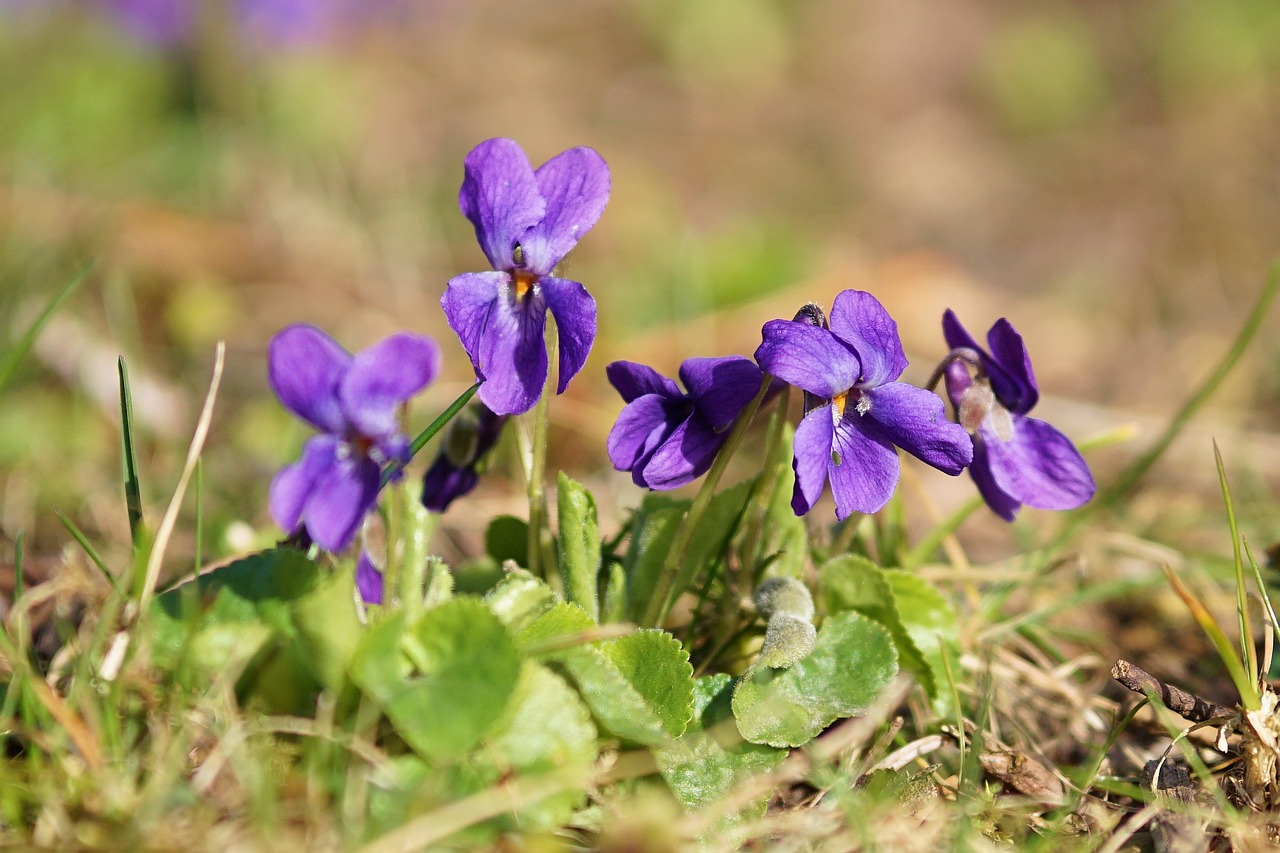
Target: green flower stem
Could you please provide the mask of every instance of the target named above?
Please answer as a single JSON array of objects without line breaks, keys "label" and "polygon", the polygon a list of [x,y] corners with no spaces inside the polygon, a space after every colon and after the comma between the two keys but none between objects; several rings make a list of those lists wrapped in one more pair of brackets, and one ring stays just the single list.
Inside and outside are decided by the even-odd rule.
[{"label": "green flower stem", "polygon": [[865,516],[860,513],[854,513],[845,519],[831,545],[828,557],[833,558],[849,551],[856,536],[858,527]]},{"label": "green flower stem", "polygon": [[545,520],[545,495],[544,482],[549,426],[549,408],[551,396],[555,393],[558,370],[557,332],[553,318],[548,314],[546,333],[546,343],[548,354],[548,374],[542,393],[533,411],[533,428],[532,445],[530,449],[527,483],[527,493],[529,505],[528,523],[527,570],[536,577],[544,577],[541,568],[541,533]]},{"label": "green flower stem", "polygon": [[389,610],[403,605],[401,577],[404,557],[402,541],[406,527],[406,509],[403,491],[396,486],[387,490],[388,494],[385,526],[386,552],[383,572],[384,608]]},{"label": "green flower stem", "polygon": [[641,627],[657,627],[667,615],[673,586],[681,564],[701,520],[714,494],[719,481],[770,387],[773,377],[766,376],[756,396],[740,413],[724,445],[719,452],[692,505],[682,520],[675,536],[640,623]]},{"label": "green flower stem", "polygon": [[[765,442],[765,460],[747,503],[751,521],[747,528],[741,553],[746,564],[752,567],[751,571],[743,573],[743,582],[752,587],[764,569],[765,561],[759,551],[762,547],[766,516],[777,484],[774,472],[781,458],[791,386],[784,386],[767,426]],[[753,590],[747,589],[745,594],[750,595]]]},{"label": "green flower stem", "polygon": [[470,400],[480,388],[481,382],[477,381],[462,394],[421,433],[414,439],[409,448],[410,458],[416,455]]}]

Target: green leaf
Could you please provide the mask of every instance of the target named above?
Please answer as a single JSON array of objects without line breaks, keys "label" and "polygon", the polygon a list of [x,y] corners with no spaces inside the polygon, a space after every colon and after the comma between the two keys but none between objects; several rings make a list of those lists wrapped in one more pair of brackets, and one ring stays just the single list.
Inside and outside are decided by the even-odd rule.
[{"label": "green leaf", "polygon": [[750,479],[736,484],[716,494],[710,501],[699,523],[698,533],[690,543],[673,585],[671,594],[673,600],[686,590],[725,552],[739,525],[755,481]]},{"label": "green leaf", "polygon": [[528,525],[524,520],[508,515],[501,515],[493,518],[486,529],[485,536],[485,552],[499,564],[507,560],[513,561],[517,566],[528,567]]},{"label": "green leaf", "polygon": [[665,730],[672,736],[678,736],[684,731],[692,716],[694,696],[693,673],[688,653],[675,637],[663,630],[649,629],[603,644],[601,649],[660,719]]},{"label": "green leaf", "polygon": [[321,684],[334,690],[346,683],[347,670],[365,631],[357,615],[354,599],[354,568],[349,566],[345,571],[335,573],[318,584],[314,590],[296,601],[293,607],[292,618],[298,630],[298,645],[310,670]]},{"label": "green leaf", "polygon": [[582,608],[569,602],[558,602],[516,632],[515,637],[518,647],[525,651],[532,645],[559,636],[575,634],[588,629],[594,628],[596,624]]},{"label": "green leaf", "polygon": [[896,609],[913,645],[919,651],[932,674],[932,680],[937,693],[930,693],[936,712],[945,713],[950,708],[951,699],[947,690],[943,689],[946,679],[943,646],[946,646],[946,657],[953,662],[959,659],[958,634],[958,620],[954,610],[944,596],[933,586],[918,576],[903,570],[885,570],[884,576],[893,593]]},{"label": "green leaf", "polygon": [[[905,623],[887,572],[866,558],[855,555],[843,555],[828,561],[819,569],[819,597],[825,612],[831,614],[847,611],[856,611],[884,625],[893,637],[902,667],[914,675],[931,699],[938,699],[939,685],[943,683],[942,671],[928,662]],[[908,603],[917,606],[919,596],[914,594]]]},{"label": "green leaf", "polygon": [[555,605],[557,597],[547,584],[523,569],[508,573],[484,596],[484,600],[495,614],[515,632],[519,631]]},{"label": "green leaf", "polygon": [[508,630],[482,600],[460,596],[423,613],[417,623],[407,627],[402,613],[392,613],[366,635],[351,666],[355,682],[378,703],[401,737],[419,754],[429,759],[464,753],[474,747],[505,715],[519,676],[522,661]]},{"label": "green leaf", "polygon": [[731,702],[739,731],[747,741],[781,747],[798,746],[812,739],[834,720],[862,713],[898,671],[898,655],[892,638],[885,627],[856,612],[845,612],[827,618],[820,628],[813,652],[788,670],[754,668],[738,679]]},{"label": "green leaf", "polygon": [[665,744],[683,731],[692,714],[693,690],[692,670],[687,653],[675,638],[663,631],[648,630],[595,646],[578,646],[549,654],[545,657],[574,684],[602,728],[618,738],[646,745]]},{"label": "green leaf", "polygon": [[[772,557],[769,574],[773,576],[804,578],[808,559],[808,534],[804,518],[797,516],[791,506],[795,480],[790,458],[778,463],[772,474],[774,483],[764,522],[764,534],[760,551],[760,559]],[[784,446],[789,447],[793,439],[793,429],[787,424]]]},{"label": "green leaf", "polygon": [[595,500],[590,492],[563,472],[558,473],[557,486],[559,566],[567,599],[583,608],[594,620],[598,620],[598,591],[597,580],[601,557],[601,545]]},{"label": "green leaf", "polygon": [[[732,678],[726,673],[696,679],[694,695],[694,716],[685,734],[671,745],[655,752],[660,772],[677,799],[688,812],[711,806],[731,791],[748,776],[774,768],[787,755],[786,751],[744,741],[733,722],[732,701]],[[768,798],[767,793],[753,803],[720,819],[718,827],[749,817],[763,817]]]},{"label": "green leaf", "polygon": [[607,567],[601,622],[606,624],[626,621],[627,611],[627,573],[623,564],[612,560]]},{"label": "green leaf", "polygon": [[632,540],[626,556],[628,612],[631,621],[639,623],[654,593],[656,584],[679,524],[687,508],[686,504],[675,504],[668,500],[659,501],[646,499],[633,524]]}]

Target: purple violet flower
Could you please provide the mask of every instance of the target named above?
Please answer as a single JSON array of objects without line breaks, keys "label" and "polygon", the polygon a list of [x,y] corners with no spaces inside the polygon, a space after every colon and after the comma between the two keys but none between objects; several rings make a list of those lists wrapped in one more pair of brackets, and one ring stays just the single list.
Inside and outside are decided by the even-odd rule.
[{"label": "purple violet flower", "polygon": [[358,557],[355,575],[355,584],[362,601],[368,604],[382,604],[384,592],[384,577],[381,571],[375,564],[367,551],[361,549]]},{"label": "purple violet flower", "polygon": [[[979,346],[950,309],[943,316],[944,336],[954,355],[963,355],[950,361],[945,372],[947,390],[961,424],[973,438],[973,462],[969,471],[980,493],[995,514],[1012,522],[1022,504],[1042,509],[1061,510],[1079,507],[1092,498],[1096,487],[1086,462],[1068,438],[1046,422],[1026,416],[1038,400],[1038,388],[1023,338],[1004,317],[997,321],[988,332],[989,352]],[[978,369],[972,377],[966,361]]]},{"label": "purple violet flower", "polygon": [[616,469],[631,472],[635,484],[654,490],[670,490],[686,484],[707,472],[739,413],[757,394],[764,378],[760,369],[746,357],[734,356],[719,358],[692,358],[684,361],[678,374],[689,393],[682,392],[676,383],[644,365],[626,361],[617,361],[606,367],[607,377],[626,403],[610,433],[607,444],[609,456]]},{"label": "purple violet flower", "polygon": [[596,335],[596,304],[581,283],[551,276],[554,268],[601,216],[610,193],[610,175],[604,160],[592,148],[571,148],[534,170],[520,146],[512,140],[499,138],[482,142],[466,156],[464,180],[459,195],[460,210],[473,224],[478,241],[494,270],[454,276],[441,300],[449,325],[457,333],[482,384],[478,397],[497,414],[518,414],[531,409],[539,398],[549,372],[544,335],[547,309],[551,311],[559,331],[559,394],[584,364]]},{"label": "purple violet flower", "polygon": [[479,482],[480,467],[497,442],[509,416],[497,415],[480,402],[458,414],[450,424],[439,452],[424,476],[421,500],[426,509],[442,514],[452,501],[471,492]]},{"label": "purple violet flower", "polygon": [[762,369],[816,397],[795,432],[793,467],[797,476],[791,504],[797,515],[804,515],[818,501],[829,478],[835,500],[837,518],[844,519],[854,512],[869,513],[880,510],[889,500],[900,477],[900,462],[895,445],[943,472],[956,476],[972,460],[972,445],[964,429],[946,419],[943,401],[933,393],[896,381],[907,365],[895,322],[871,293],[846,289],[834,299],[828,329],[800,320],[774,320],[762,327],[763,342],[754,354]]},{"label": "purple violet flower", "polygon": [[281,330],[269,344],[269,382],[283,406],[322,432],[305,443],[300,461],[283,468],[273,480],[270,491],[271,517],[288,533],[303,524],[312,541],[329,551],[341,551],[350,543],[366,513],[375,505],[385,465],[393,464],[393,477],[399,477],[398,467],[408,461],[408,439],[399,432],[397,408],[433,380],[440,358],[434,341],[408,333],[395,334],[353,356],[316,327],[298,324]]}]

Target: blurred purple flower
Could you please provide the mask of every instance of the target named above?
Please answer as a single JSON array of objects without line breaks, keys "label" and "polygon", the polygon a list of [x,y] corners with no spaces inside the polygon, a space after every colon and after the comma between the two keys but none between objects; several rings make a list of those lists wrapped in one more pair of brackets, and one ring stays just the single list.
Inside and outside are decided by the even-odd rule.
[{"label": "blurred purple flower", "polygon": [[382,572],[377,568],[368,552],[362,549],[359,553],[355,575],[355,582],[358,593],[366,604],[383,604],[384,578]]},{"label": "blurred purple flower", "polygon": [[684,361],[678,374],[689,393],[682,392],[676,383],[644,365],[617,360],[606,368],[608,379],[626,403],[608,437],[608,453],[616,469],[631,472],[633,481],[639,486],[657,490],[675,489],[705,474],[727,438],[728,430],[742,409],[757,395],[764,377],[760,369],[746,357],[734,356],[718,358],[692,358]]},{"label": "blurred purple flower", "polygon": [[508,416],[495,414],[480,402],[460,413],[450,425],[438,455],[424,476],[421,500],[426,509],[442,514],[452,501],[471,492],[479,482],[479,468],[498,441]]},{"label": "blurred purple flower", "polygon": [[[943,316],[943,329],[947,344],[961,358],[953,359],[946,369],[946,386],[960,422],[973,438],[973,461],[969,472],[986,503],[999,517],[1012,522],[1022,504],[1042,509],[1062,510],[1076,508],[1091,499],[1095,491],[1094,480],[1081,454],[1063,434],[1046,422],[1026,416],[1038,400],[1038,388],[1023,339],[1004,317],[997,321],[988,332],[989,352],[980,347],[949,309]],[[976,363],[976,376],[972,376],[965,362]]]},{"label": "blurred purple flower", "polygon": [[801,320],[774,320],[762,327],[763,342],[754,355],[763,370],[813,395],[813,404],[795,431],[793,467],[797,476],[791,505],[798,516],[807,513],[820,497],[829,478],[840,520],[855,512],[870,513],[880,510],[890,499],[900,476],[900,462],[895,445],[943,472],[956,476],[972,459],[972,446],[964,429],[946,419],[943,401],[931,392],[896,381],[907,365],[895,322],[871,294],[847,289],[834,298],[829,329]]},{"label": "blurred purple flower", "polygon": [[283,468],[273,480],[270,492],[270,512],[279,526],[291,534],[302,523],[311,539],[328,551],[340,551],[348,545],[364,517],[376,502],[384,467],[392,464],[393,478],[408,459],[408,439],[399,432],[397,408],[422,389],[435,377],[439,359],[437,344],[427,338],[407,333],[395,334],[353,356],[314,326],[294,325],[279,332],[271,342],[268,355],[270,384],[284,407],[322,432],[305,443],[300,461]]},{"label": "blurred purple flower", "polygon": [[478,397],[497,414],[519,414],[532,408],[539,398],[549,370],[544,335],[547,309],[551,311],[559,331],[559,394],[584,364],[596,334],[596,304],[581,283],[551,276],[554,268],[601,216],[611,191],[608,165],[592,148],[569,148],[534,171],[520,145],[506,138],[483,141],[467,155],[459,203],[494,271],[462,274],[451,279],[441,302],[450,326],[458,335],[482,384]]}]

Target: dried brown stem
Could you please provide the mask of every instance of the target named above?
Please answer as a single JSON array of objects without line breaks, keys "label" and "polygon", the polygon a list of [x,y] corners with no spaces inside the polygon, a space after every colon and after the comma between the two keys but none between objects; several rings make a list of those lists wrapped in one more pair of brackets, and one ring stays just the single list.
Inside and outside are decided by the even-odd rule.
[{"label": "dried brown stem", "polygon": [[1156,696],[1169,708],[1190,722],[1204,723],[1216,718],[1229,717],[1235,714],[1235,710],[1218,704],[1161,681],[1131,662],[1121,659],[1114,664],[1111,673],[1112,677],[1126,688],[1138,694]]}]

